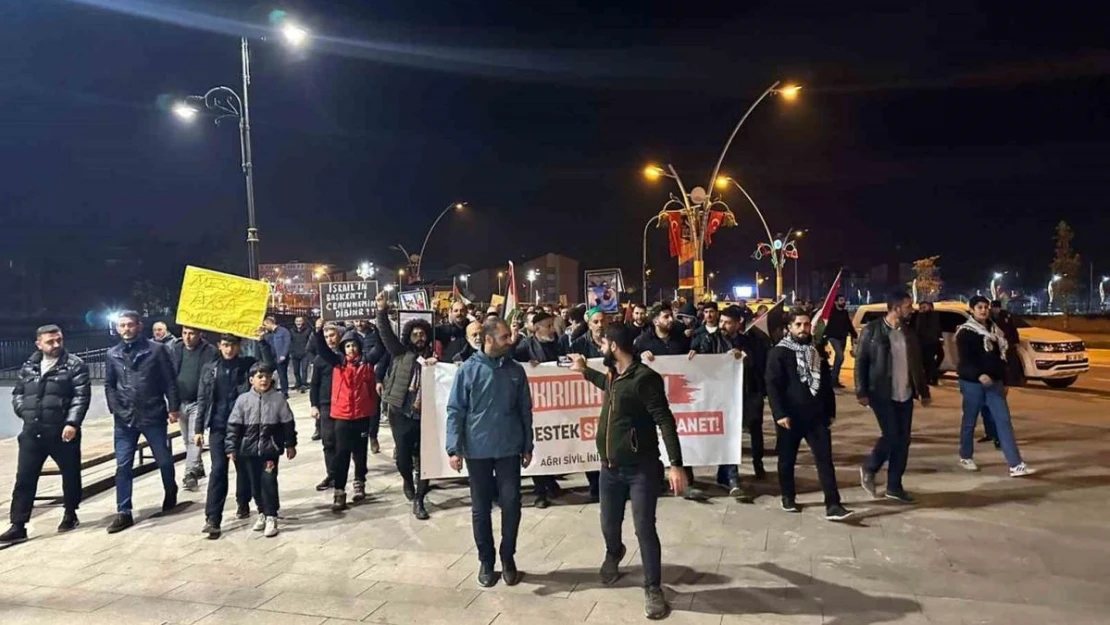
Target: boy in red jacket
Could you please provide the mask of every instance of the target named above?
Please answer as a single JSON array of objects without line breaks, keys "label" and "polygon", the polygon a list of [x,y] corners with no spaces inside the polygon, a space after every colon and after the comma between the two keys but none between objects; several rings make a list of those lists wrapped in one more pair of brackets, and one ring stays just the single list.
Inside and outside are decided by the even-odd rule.
[{"label": "boy in red jacket", "polygon": [[355,332],[349,332],[340,340],[339,355],[326,346],[322,319],[317,321],[316,330],[317,352],[319,357],[333,367],[331,391],[331,417],[334,421],[336,442],[334,461],[331,471],[334,481],[334,491],[332,511],[337,513],[348,509],[345,488],[349,469],[353,455],[355,471],[352,501],[357,503],[366,499],[365,484],[367,472],[367,455],[369,428],[372,419],[379,419],[380,399],[376,389],[376,378],[373,367],[363,359],[361,340]]}]

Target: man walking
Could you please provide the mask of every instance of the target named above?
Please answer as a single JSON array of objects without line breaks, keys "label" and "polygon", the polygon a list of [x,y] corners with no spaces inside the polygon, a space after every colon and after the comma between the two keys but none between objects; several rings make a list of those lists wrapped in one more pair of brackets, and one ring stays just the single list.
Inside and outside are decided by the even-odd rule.
[{"label": "man walking", "polygon": [[308,347],[313,335],[312,329],[307,324],[304,316],[296,316],[294,326],[290,334],[290,355],[294,376],[296,390],[302,394],[308,389],[308,380],[307,369],[311,360],[308,356]]},{"label": "man walking", "polygon": [[631,501],[634,525],[644,574],[645,614],[649,619],[660,619],[669,615],[670,609],[662,591],[661,548],[656,526],[656,510],[663,470],[660,460],[659,437],[661,432],[671,466],[669,472],[670,485],[675,494],[683,492],[687,481],[682,465],[682,454],[675,420],[666,397],[663,378],[636,358],[631,333],[625,324],[612,323],[605,327],[602,339],[602,351],[607,374],[590,368],[582,355],[572,355],[572,370],[583,373],[587,380],[605,392],[605,398],[597,426],[596,444],[601,461],[600,483],[601,521],[606,553],[600,572],[601,583],[610,586],[620,578],[619,565],[627,552],[621,539],[626,502]]},{"label": "man walking", "polygon": [[905,325],[912,311],[912,299],[904,292],[896,292],[887,297],[887,316],[868,323],[862,331],[856,353],[855,376],[856,395],[860,405],[873,409],[881,434],[869,457],[860,468],[861,486],[872,497],[876,496],[875,474],[889,461],[885,498],[911,505],[915,500],[903,489],[902,478],[906,469],[911,438],[914,399],[920,398],[923,406],[929,406],[931,399],[916,334]]},{"label": "man walking", "polygon": [[767,396],[776,425],[778,440],[778,468],[783,510],[792,513],[802,512],[795,500],[795,465],[801,441],[806,440],[813,456],[824,498],[827,521],[841,521],[853,514],[841,505],[832,458],[830,426],[836,415],[836,404],[829,365],[812,344],[811,317],[803,310],[791,310],[787,317],[787,335],[769,352],[766,375]]},{"label": "man walking", "polygon": [[858,337],[847,308],[847,301],[844,295],[837,295],[834,308],[831,312],[824,331],[824,339],[833,347],[834,357],[831,374],[834,388],[842,388],[846,387],[840,381],[840,373],[845,359],[844,355],[847,348],[847,340],[850,336],[853,342],[858,341]]},{"label": "man walking", "polygon": [[185,473],[182,485],[189,491],[197,490],[199,480],[205,477],[205,472],[201,447],[197,445],[193,435],[198,417],[198,399],[201,373],[204,365],[213,362],[220,357],[216,347],[205,341],[199,330],[183,326],[181,340],[171,343],[171,354],[182,407],[179,426],[186,449]]},{"label": "man walking", "polygon": [[942,334],[939,315],[931,302],[921,302],[913,321],[913,329],[920,345],[921,357],[928,386],[938,386],[940,374],[939,368],[942,360]]},{"label": "man walking", "polygon": [[[311,414],[317,424],[316,428],[320,433],[322,442],[325,467],[325,478],[314,487],[320,493],[334,488],[334,481],[332,469],[336,452],[337,441],[334,421],[331,416],[332,380],[334,366],[325,358],[320,355],[325,350],[329,350],[338,356],[342,329],[334,324],[326,324],[323,330],[325,345],[316,347],[317,355],[313,362],[309,391]],[[319,342],[314,339],[313,344]]]},{"label": "man walking", "polygon": [[522,366],[511,358],[512,333],[505,321],[494,318],[483,324],[484,350],[477,351],[462,364],[454,380],[447,406],[446,449],[453,470],[461,471],[464,460],[468,471],[471,495],[472,527],[480,564],[477,581],[481,587],[493,587],[497,580],[494,565],[495,552],[491,516],[492,503],[496,498],[501,509],[501,542],[499,551],[502,567],[502,578],[509,587],[518,584],[522,577],[515,563],[516,542],[521,518],[521,469],[529,466],[533,453],[532,402],[527,377]]},{"label": "man walking", "polygon": [[0,536],[0,545],[27,541],[26,525],[30,520],[39,478],[46,458],[52,458],[62,475],[64,511],[58,532],[71,531],[80,525],[76,512],[81,500],[80,429],[90,404],[91,388],[88,368],[81,359],[65,351],[63,333],[56,324],[39,327],[36,333],[36,351],[20,369],[12,399],[15,414],[24,422],[18,440],[17,470],[11,505],[11,527]]},{"label": "man walking", "polygon": [[134,311],[125,311],[118,317],[116,330],[122,341],[107,351],[105,370],[105,394],[108,407],[114,418],[114,447],[116,463],[115,483],[116,487],[117,515],[107,529],[108,533],[117,533],[134,525],[132,512],[133,464],[140,434],[145,438],[161,474],[165,494],[162,507],[162,514],[171,512],[176,506],[178,489],[175,482],[173,455],[168,434],[168,424],[177,422],[180,412],[180,399],[174,370],[168,347],[142,337],[142,323],[140,315]]},{"label": "man walking", "polygon": [[266,332],[261,339],[269,345],[273,353],[275,366],[280,380],[282,394],[287,400],[289,395],[288,372],[289,358],[292,340],[289,330],[277,324],[276,319],[272,316],[267,316],[264,321],[264,327]]}]

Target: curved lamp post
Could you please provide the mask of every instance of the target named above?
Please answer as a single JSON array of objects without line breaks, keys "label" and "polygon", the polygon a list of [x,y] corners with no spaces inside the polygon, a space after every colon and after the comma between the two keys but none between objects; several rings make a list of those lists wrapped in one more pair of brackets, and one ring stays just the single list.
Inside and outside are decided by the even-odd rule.
[{"label": "curved lamp post", "polygon": [[459,211],[463,210],[467,206],[467,202],[452,202],[440,213],[432,224],[427,233],[421,248],[417,261],[415,269],[416,273],[415,280],[423,280],[422,271],[422,262],[427,243],[435,227],[445,215],[453,209]]}]

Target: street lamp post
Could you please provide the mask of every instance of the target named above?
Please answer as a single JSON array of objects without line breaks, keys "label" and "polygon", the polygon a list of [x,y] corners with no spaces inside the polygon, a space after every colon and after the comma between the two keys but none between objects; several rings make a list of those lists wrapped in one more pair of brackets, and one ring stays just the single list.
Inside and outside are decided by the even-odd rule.
[{"label": "street lamp post", "polygon": [[536,295],[534,287],[534,283],[540,273],[536,270],[533,269],[528,271],[527,278],[529,285],[530,298],[535,304]]},{"label": "street lamp post", "polygon": [[1051,312],[1051,309],[1054,298],[1054,290],[1053,285],[1062,279],[1062,276],[1058,274],[1052,276],[1047,286],[1047,305],[1046,312]]},{"label": "street lamp post", "polygon": [[648,229],[653,222],[658,222],[660,215],[655,215],[646,222],[643,233],[643,247],[642,266],[643,290],[642,298],[644,306],[647,306],[648,300],[648,282],[649,272],[647,260],[647,237]]},{"label": "street lamp post", "polygon": [[788,230],[786,238],[773,236],[764,215],[749,193],[733,178],[729,176],[718,176],[715,183],[718,188],[723,188],[731,184],[742,193],[758,215],[765,230],[767,242],[758,246],[754,255],[757,260],[766,255],[770,256],[776,272],[776,298],[782,298],[784,289],[783,270],[787,257],[795,260],[795,278],[794,291],[797,298],[798,284],[798,276],[796,240],[805,234],[805,230]]},{"label": "street lamp post", "polygon": [[994,272],[990,284],[989,290],[991,299],[994,300],[1000,299],[999,289],[1001,282],[1001,280],[1006,272]]},{"label": "street lamp post", "polygon": [[715,278],[715,273],[711,272],[707,274],[706,286],[706,290],[711,297],[713,294],[711,284],[711,280]]},{"label": "street lamp post", "polygon": [[504,271],[497,271],[498,288],[497,292],[499,295],[503,294],[502,288],[502,281],[504,277]]},{"label": "street lamp post", "polygon": [[421,248],[418,258],[416,268],[416,280],[423,280],[422,271],[422,262],[427,244],[431,234],[436,226],[440,221],[450,210],[454,209],[460,211],[468,204],[465,202],[452,202],[440,213],[432,224],[427,233]]}]

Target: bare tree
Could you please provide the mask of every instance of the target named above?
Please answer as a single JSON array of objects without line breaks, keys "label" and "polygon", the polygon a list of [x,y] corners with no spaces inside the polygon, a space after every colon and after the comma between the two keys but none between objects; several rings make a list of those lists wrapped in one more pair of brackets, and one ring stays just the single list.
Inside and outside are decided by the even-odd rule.
[{"label": "bare tree", "polygon": [[1056,225],[1055,242],[1055,255],[1050,267],[1053,274],[1052,288],[1054,297],[1065,316],[1065,320],[1071,309],[1071,303],[1077,291],[1077,281],[1081,263],[1079,254],[1072,249],[1072,244],[1074,237],[1074,231],[1065,221],[1061,221]]}]

